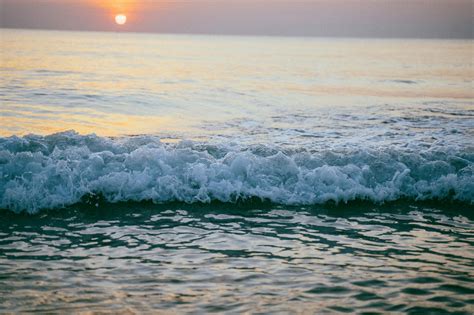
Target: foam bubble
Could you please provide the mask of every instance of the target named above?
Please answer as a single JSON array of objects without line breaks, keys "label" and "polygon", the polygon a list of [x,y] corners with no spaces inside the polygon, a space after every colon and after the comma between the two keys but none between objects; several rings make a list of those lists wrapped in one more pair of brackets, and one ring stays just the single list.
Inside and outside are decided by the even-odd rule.
[{"label": "foam bubble", "polygon": [[197,143],[186,141],[174,145],[161,143],[156,136],[127,137],[114,139],[90,135],[83,136],[71,131],[47,136],[33,136],[0,138],[0,208],[34,213],[41,209],[60,208],[80,202],[88,195],[99,195],[111,202],[150,200],[157,203],[176,201],[189,203],[218,201],[229,202],[250,198],[259,198],[286,205],[307,205],[334,202],[338,203],[361,199],[376,202],[392,201],[402,198],[417,200],[441,199],[462,201],[472,204],[474,200],[474,150],[470,148],[458,148],[444,147],[419,150],[394,148],[372,149],[362,147],[357,150],[330,150],[315,152],[304,150],[284,151],[268,146],[232,148],[222,145]]}]

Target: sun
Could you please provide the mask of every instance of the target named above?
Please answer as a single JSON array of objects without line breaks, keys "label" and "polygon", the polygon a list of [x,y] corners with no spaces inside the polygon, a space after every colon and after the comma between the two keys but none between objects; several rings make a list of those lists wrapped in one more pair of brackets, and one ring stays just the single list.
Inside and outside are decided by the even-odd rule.
[{"label": "sun", "polygon": [[115,22],[119,25],[123,25],[127,22],[127,18],[126,16],[122,14],[119,14],[115,16]]}]

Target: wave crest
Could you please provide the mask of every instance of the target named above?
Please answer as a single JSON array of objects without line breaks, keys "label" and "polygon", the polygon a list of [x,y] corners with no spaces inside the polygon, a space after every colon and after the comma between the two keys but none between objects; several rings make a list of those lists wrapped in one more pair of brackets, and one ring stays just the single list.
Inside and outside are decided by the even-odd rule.
[{"label": "wave crest", "polygon": [[373,149],[314,151],[304,150],[284,151],[267,146],[240,148],[183,141],[174,145],[161,143],[157,137],[149,136],[129,137],[113,139],[91,135],[83,136],[71,131],[52,135],[0,138],[0,208],[33,213],[41,209],[60,208],[80,202],[87,195],[100,195],[110,202],[150,200],[157,203],[176,201],[189,203],[218,201],[229,202],[251,198],[259,198],[286,205],[303,205],[320,204],[332,201],[337,203],[360,199],[381,202],[407,198],[418,200],[441,199],[453,200],[474,203],[474,150],[470,148],[435,148],[420,150],[403,150],[393,148]]}]

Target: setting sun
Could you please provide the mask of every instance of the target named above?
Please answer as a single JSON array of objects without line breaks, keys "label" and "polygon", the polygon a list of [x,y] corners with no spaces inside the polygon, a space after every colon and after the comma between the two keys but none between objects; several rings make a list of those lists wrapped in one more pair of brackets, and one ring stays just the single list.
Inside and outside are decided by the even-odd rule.
[{"label": "setting sun", "polygon": [[125,15],[121,14],[115,16],[115,22],[119,25],[124,25],[127,21],[127,17]]}]

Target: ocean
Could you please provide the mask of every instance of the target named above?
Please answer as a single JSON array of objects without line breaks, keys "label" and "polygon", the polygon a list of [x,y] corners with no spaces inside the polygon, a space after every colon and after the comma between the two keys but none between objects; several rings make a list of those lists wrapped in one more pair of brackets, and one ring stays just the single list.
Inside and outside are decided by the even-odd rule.
[{"label": "ocean", "polygon": [[179,35],[18,30],[1,29],[0,129],[0,312],[210,313],[346,313],[471,314],[474,310],[474,137],[473,40],[379,39]]}]

